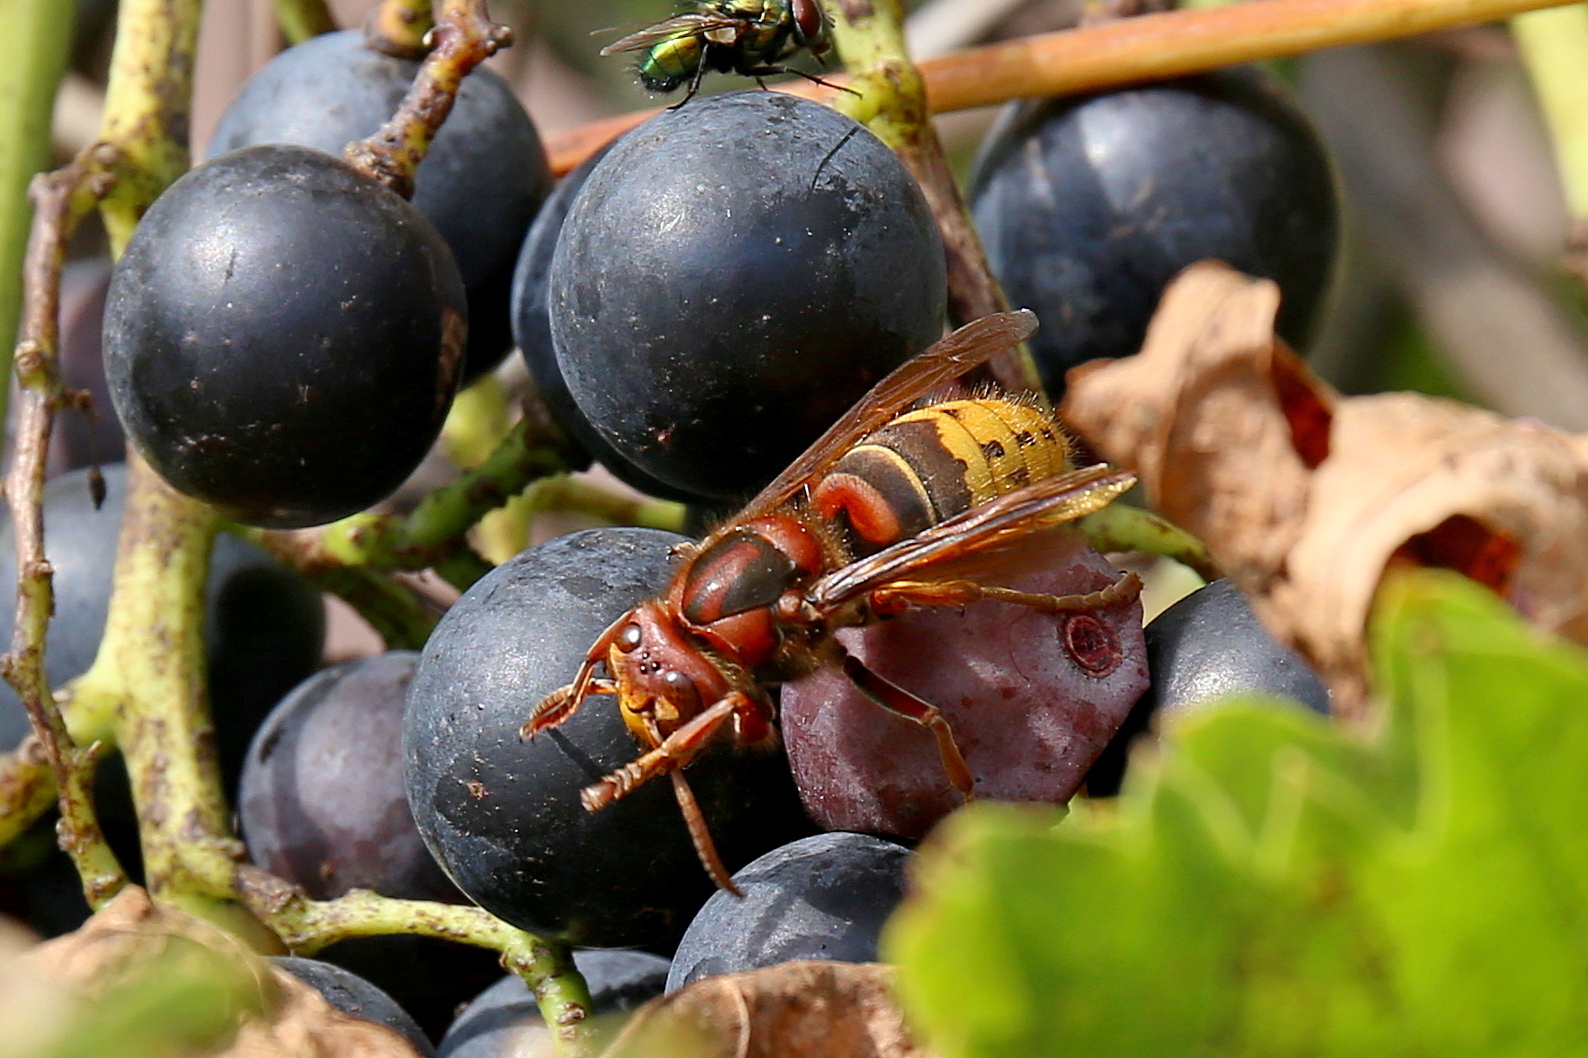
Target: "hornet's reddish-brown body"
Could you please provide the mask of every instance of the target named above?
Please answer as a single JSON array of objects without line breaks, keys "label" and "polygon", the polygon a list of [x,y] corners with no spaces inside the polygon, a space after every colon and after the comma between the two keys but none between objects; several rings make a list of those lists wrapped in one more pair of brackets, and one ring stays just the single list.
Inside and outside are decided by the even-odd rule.
[{"label": "hornet's reddish-brown body", "polygon": [[940,403],[911,411],[908,406],[1035,331],[1030,312],[987,317],[967,326],[890,375],[736,517],[684,552],[664,594],[627,612],[600,635],[571,683],[539,703],[522,729],[525,738],[563,722],[591,694],[614,694],[626,724],[645,750],[635,761],[583,791],[582,800],[594,812],[664,771],[670,776],[702,862],[720,887],[733,889],[682,772],[685,765],[725,732],[740,746],[776,744],[775,709],[766,687],[835,662],[880,705],[920,723],[935,735],[947,778],[968,797],[972,779],[950,729],[935,707],[870,671],[843,651],[833,632],[917,605],[955,605],[989,599],[1058,612],[1108,606],[1140,586],[1131,574],[1091,595],[1062,597],[1017,592],[989,583],[998,573],[1029,561],[1043,536],[1108,503],[1133,483],[1132,476],[1100,465],[1074,471],[1062,433],[1030,402],[996,396]]}]

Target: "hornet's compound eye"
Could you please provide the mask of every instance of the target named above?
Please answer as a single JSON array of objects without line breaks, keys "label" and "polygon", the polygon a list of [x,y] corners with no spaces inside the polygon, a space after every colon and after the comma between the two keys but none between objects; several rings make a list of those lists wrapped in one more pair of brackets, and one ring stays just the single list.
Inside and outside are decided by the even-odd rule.
[{"label": "hornet's compound eye", "polygon": [[616,639],[616,644],[619,650],[624,653],[631,653],[640,646],[643,640],[642,629],[638,623],[631,622],[620,630]]},{"label": "hornet's compound eye", "polygon": [[681,715],[687,717],[699,711],[701,704],[699,694],[694,681],[678,670],[669,669],[663,674],[662,679],[669,699]]}]

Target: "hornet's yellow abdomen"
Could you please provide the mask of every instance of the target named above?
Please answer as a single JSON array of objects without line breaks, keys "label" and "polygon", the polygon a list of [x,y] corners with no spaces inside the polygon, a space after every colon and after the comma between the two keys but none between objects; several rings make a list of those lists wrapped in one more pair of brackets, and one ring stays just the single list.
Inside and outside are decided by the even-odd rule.
[{"label": "hornet's yellow abdomen", "polygon": [[1071,469],[1069,441],[1047,413],[1027,402],[1003,397],[984,397],[943,402],[901,414],[866,437],[841,458],[813,490],[812,503],[825,518],[844,512],[850,527],[865,544],[876,549],[915,534],[929,526],[1026,485]]}]

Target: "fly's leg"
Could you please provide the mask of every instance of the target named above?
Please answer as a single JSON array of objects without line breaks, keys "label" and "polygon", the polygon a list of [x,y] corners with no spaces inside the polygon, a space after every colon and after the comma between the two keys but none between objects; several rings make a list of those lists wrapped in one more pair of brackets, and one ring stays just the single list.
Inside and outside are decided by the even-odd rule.
[{"label": "fly's leg", "polygon": [[888,584],[871,592],[870,601],[873,611],[879,614],[900,613],[911,605],[932,606],[961,606],[980,601],[1001,601],[1049,613],[1075,613],[1103,609],[1136,599],[1142,589],[1142,582],[1134,572],[1127,572],[1111,585],[1093,592],[1061,596],[1042,593],[1034,593],[964,581],[925,582],[901,581]]},{"label": "fly's leg", "polygon": [[839,91],[847,92],[858,97],[862,96],[859,91],[848,86],[832,83],[817,76],[791,67],[770,65],[766,65],[741,71],[746,75],[758,78],[778,74],[786,74],[798,76],[817,84]]},{"label": "fly's leg", "polygon": [[703,60],[697,67],[691,79],[688,90],[684,98],[680,102],[669,107],[668,110],[677,110],[689,102],[698,92],[701,86],[706,69],[706,64]]},{"label": "fly's leg", "polygon": [[962,795],[967,802],[974,800],[974,779],[946,719],[938,708],[869,669],[860,660],[845,652],[842,658],[843,672],[854,684],[885,709],[924,727],[934,736],[944,770],[950,782]]}]

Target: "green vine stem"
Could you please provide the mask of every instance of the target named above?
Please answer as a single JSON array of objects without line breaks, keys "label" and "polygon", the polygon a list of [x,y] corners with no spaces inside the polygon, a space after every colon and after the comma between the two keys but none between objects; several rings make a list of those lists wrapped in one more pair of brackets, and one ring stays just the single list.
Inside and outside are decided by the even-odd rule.
[{"label": "green vine stem", "polygon": [[[51,130],[54,98],[66,63],[73,27],[73,8],[56,0],[13,0],[5,5],[5,30],[0,39],[0,109],[0,349],[9,349],[19,323],[24,252],[29,230],[28,188],[31,178],[50,164]],[[6,417],[5,388],[0,386],[0,422]]]},{"label": "green vine stem", "polygon": [[547,422],[528,415],[514,425],[485,462],[469,470],[457,480],[429,494],[407,518],[370,514],[358,515],[318,531],[327,555],[346,565],[416,570],[437,564],[460,550],[460,539],[479,519],[544,476],[564,472],[570,463],[567,442]]},{"label": "green vine stem", "polygon": [[293,569],[323,591],[335,594],[360,614],[382,638],[388,650],[420,650],[436,623],[439,615],[410,589],[383,572],[361,566],[346,564],[325,550],[321,535],[313,530],[278,531],[228,525],[227,530],[259,546],[279,561]]},{"label": "green vine stem", "polygon": [[[1529,11],[1559,7],[1576,0],[1264,0],[1209,9],[1148,14],[1115,22],[1027,37],[922,62],[919,68],[926,90],[928,109],[935,114],[990,106],[1025,97],[1075,94],[1210,70],[1223,66],[1296,55],[1315,50],[1375,42],[1505,19]],[[654,108],[603,119],[548,138],[547,150],[554,174],[565,175],[602,147],[657,112]],[[832,88],[801,83],[776,89],[832,103],[838,93]]]},{"label": "green vine stem", "polygon": [[212,879],[212,883],[228,885],[261,920],[267,922],[294,952],[311,956],[332,943],[352,938],[396,934],[432,937],[499,951],[504,968],[522,978],[536,997],[545,1023],[552,1027],[562,1058],[589,1058],[591,1040],[583,1030],[590,1011],[590,998],[584,980],[573,965],[568,946],[515,928],[477,907],[388,898],[362,889],[328,901],[312,901],[300,889],[256,868],[242,866],[232,880]]},{"label": "green vine stem", "polygon": [[100,138],[122,153],[122,176],[100,207],[114,255],[119,256],[143,212],[163,190],[188,168],[189,152],[187,137],[191,114],[192,81],[202,0],[121,0]]},{"label": "green vine stem", "polygon": [[[514,408],[505,388],[494,375],[488,374],[458,394],[443,429],[442,437],[449,455],[456,465],[467,470],[485,462],[512,428]],[[475,545],[489,562],[499,565],[527,546],[532,517],[521,494],[505,500],[501,506],[481,517],[471,532]]]},{"label": "green vine stem", "polygon": [[140,459],[130,455],[127,468],[127,492],[113,588],[104,635],[94,664],[77,683],[76,698],[111,702],[116,710],[116,734],[126,763],[138,816],[146,885],[153,897],[215,920],[261,944],[257,926],[248,932],[220,894],[207,894],[195,879],[202,869],[193,862],[216,856],[229,863],[244,851],[232,835],[214,748],[203,660],[203,623],[210,550],[220,519],[210,507],[174,492]]},{"label": "green vine stem", "polygon": [[1097,552],[1137,552],[1171,558],[1194,571],[1208,583],[1223,576],[1202,542],[1154,512],[1122,502],[1117,502],[1073,523]]},{"label": "green vine stem", "polygon": [[[850,92],[838,94],[832,105],[865,124],[896,152],[922,188],[942,235],[948,272],[949,314],[956,325],[1009,309],[1008,302],[992,272],[927,108],[925,85],[906,48],[902,0],[827,0],[826,8],[832,20],[834,42],[851,75]],[[1044,392],[1029,351],[1023,346],[988,363],[988,373],[1007,392]]]},{"label": "green vine stem", "polygon": [[284,37],[289,45],[295,45],[315,36],[336,31],[338,27],[324,0],[275,0],[276,15]]},{"label": "green vine stem", "polygon": [[480,63],[513,40],[510,28],[491,22],[483,0],[444,0],[441,20],[428,34],[432,47],[396,114],[368,139],[349,144],[345,156],[349,163],[407,197],[411,197],[414,173],[452,107],[463,78]]},{"label": "green vine stem", "polygon": [[434,25],[434,10],[432,0],[383,0],[369,15],[365,30],[368,46],[397,57],[418,59],[424,57],[429,50],[426,38]]},{"label": "green vine stem", "polygon": [[527,510],[531,513],[571,513],[583,515],[614,525],[629,525],[680,533],[684,532],[687,509],[684,504],[647,497],[631,497],[567,475],[544,478],[530,487],[524,497]]},{"label": "green vine stem", "polygon": [[1557,169],[1567,202],[1570,220],[1566,249],[1568,270],[1588,282],[1588,6],[1576,5],[1518,15],[1509,24],[1532,82],[1551,135]]}]

